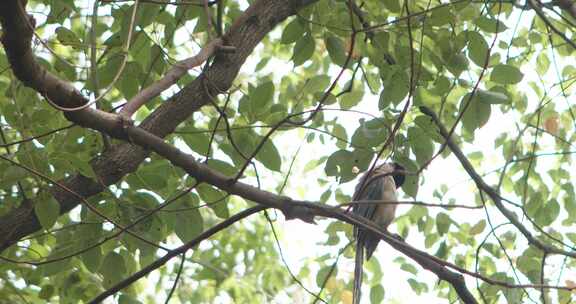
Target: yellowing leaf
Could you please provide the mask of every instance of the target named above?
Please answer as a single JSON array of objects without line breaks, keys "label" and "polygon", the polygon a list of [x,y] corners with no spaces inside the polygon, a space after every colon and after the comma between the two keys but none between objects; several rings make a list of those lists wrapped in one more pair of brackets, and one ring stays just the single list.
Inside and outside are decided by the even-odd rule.
[{"label": "yellowing leaf", "polygon": [[351,291],[347,290],[346,290],[342,292],[341,297],[341,302],[345,304],[349,304],[352,303],[353,299],[353,293]]},{"label": "yellowing leaf", "polygon": [[471,235],[475,235],[480,233],[485,229],[486,225],[486,221],[483,219],[481,220],[471,228],[469,232]]},{"label": "yellowing leaf", "polygon": [[558,117],[555,115],[546,119],[544,123],[544,129],[548,132],[556,135],[558,131],[558,125],[559,127],[558,121]]}]

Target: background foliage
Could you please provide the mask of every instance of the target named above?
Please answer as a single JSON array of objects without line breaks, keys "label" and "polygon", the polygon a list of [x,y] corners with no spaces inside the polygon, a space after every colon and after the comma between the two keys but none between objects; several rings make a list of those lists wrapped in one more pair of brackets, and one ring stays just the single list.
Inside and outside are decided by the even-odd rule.
[{"label": "background foliage", "polygon": [[[393,228],[413,246],[503,285],[467,276],[468,288],[484,303],[570,303],[573,289],[576,206],[572,157],[576,123],[573,88],[576,72],[573,64],[575,17],[570,1],[491,1],[373,0],[355,1],[321,0],[304,7],[267,34],[239,72],[231,89],[218,96],[178,126],[165,140],[229,177],[244,171],[243,181],[271,192],[330,205],[350,203],[353,180],[378,158],[398,161],[411,173],[402,189],[403,201],[425,202],[403,205]],[[0,268],[0,303],[86,302],[182,243],[191,240],[210,227],[254,203],[197,180],[153,153],[135,171],[87,200],[98,212],[124,226],[147,216],[125,233],[82,204],[68,212],[51,194],[55,182],[78,173],[98,182],[93,166],[121,141],[71,123],[40,94],[20,82],[13,73],[4,51],[0,48],[0,131],[3,157],[0,163],[0,213],[6,221],[18,208],[28,204],[42,228],[3,250]],[[25,9],[37,20],[32,50],[43,67],[75,86],[88,99],[98,98],[97,108],[111,112],[164,75],[174,62],[192,56],[211,39],[234,28],[234,23],[251,4],[270,5],[273,1],[140,1],[135,11],[133,1],[51,1],[29,1]],[[307,302],[319,297],[329,303],[351,303],[351,270],[346,261],[353,257],[351,225],[335,220],[321,220],[317,228],[301,222],[302,230],[322,228],[324,237],[303,248],[283,236],[284,218],[280,213],[268,211],[232,225],[188,252],[182,265],[177,259],[115,295],[118,303],[155,303],[171,296],[172,303],[203,302]],[[449,283],[421,275],[427,271],[388,247],[384,269],[376,258],[366,264],[365,300],[376,304],[389,299],[390,287],[383,284],[383,276],[404,278],[413,293],[423,298],[459,300]],[[432,120],[418,109],[422,105],[434,110],[475,168],[503,198],[503,204],[536,240],[567,252],[562,256],[538,247],[470,180],[454,179],[450,174],[462,169]],[[136,125],[202,73],[203,67],[197,67],[135,114]],[[290,267],[283,256],[306,252],[307,258]],[[457,205],[447,209],[425,204]],[[148,212],[169,201],[162,211]],[[542,284],[563,288],[540,288]]]}]

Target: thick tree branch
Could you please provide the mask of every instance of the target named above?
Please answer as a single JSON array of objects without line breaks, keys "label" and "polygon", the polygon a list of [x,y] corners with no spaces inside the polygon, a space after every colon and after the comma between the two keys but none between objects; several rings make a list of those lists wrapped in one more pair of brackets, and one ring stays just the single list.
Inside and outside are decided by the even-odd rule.
[{"label": "thick tree branch", "polygon": [[[223,38],[225,44],[236,48],[235,54],[218,54],[212,64],[206,71],[163,104],[146,118],[140,126],[158,137],[164,137],[173,132],[178,125],[201,107],[209,103],[210,97],[204,89],[202,82],[207,78],[212,86],[208,92],[213,96],[229,88],[243,63],[256,46],[271,29],[288,17],[294,15],[299,8],[314,1],[296,0],[257,0],[236,21]],[[23,8],[19,7],[21,1],[0,1],[0,21],[3,27],[2,41],[15,75],[25,84],[48,96],[54,102],[65,107],[81,106],[87,102],[72,86],[50,74],[35,61],[30,45],[33,30],[27,25],[31,18],[23,14]],[[114,145],[100,156],[93,159],[91,164],[97,177],[96,181],[77,174],[58,182],[86,198],[98,194],[107,186],[117,182],[125,175],[136,170],[148,154],[143,148],[125,143]],[[29,205],[22,205],[0,217],[0,252],[16,242],[21,238],[42,228]],[[117,115],[88,108],[80,111],[64,113],[66,117],[84,126],[88,126],[117,138],[127,138],[122,125]],[[74,196],[57,188],[52,188],[52,194],[61,206],[61,213],[66,213],[79,204],[79,200]]]},{"label": "thick tree branch", "polygon": [[151,149],[188,173],[199,181],[213,185],[227,192],[268,207],[276,208],[282,211],[287,219],[297,218],[309,223],[313,223],[316,216],[330,217],[363,227],[375,233],[397,250],[412,258],[424,268],[436,274],[440,279],[445,280],[451,284],[465,303],[477,303],[467,288],[462,275],[451,271],[446,266],[447,262],[442,261],[426,253],[412,247],[406,243],[395,238],[373,223],[362,217],[346,212],[342,209],[310,202],[293,200],[288,197],[277,195],[240,182],[235,182],[233,177],[228,177],[214,170],[203,164],[196,162],[193,156],[183,153],[175,147],[167,144],[161,139],[139,128],[130,126],[126,130],[131,140],[135,143]]},{"label": "thick tree branch", "polygon": [[[241,182],[235,181],[233,177],[223,175],[204,164],[196,162],[193,156],[185,154],[178,149],[166,143],[160,138],[138,127],[128,126],[126,132],[134,143],[150,149],[185,171],[199,181],[213,185],[230,194],[239,196],[247,200],[282,211],[287,219],[300,219],[309,223],[314,223],[314,218],[318,216],[332,218],[363,228],[375,234],[394,248],[413,259],[424,268],[433,272],[441,279],[448,281],[455,289],[464,303],[477,303],[466,287],[462,274],[466,274],[481,279],[489,284],[501,286],[507,288],[550,288],[568,290],[576,289],[576,287],[544,285],[540,284],[522,285],[511,284],[507,282],[495,280],[438,258],[415,248],[391,235],[372,222],[360,216],[345,211],[339,208],[307,201],[294,200],[288,197],[274,194]],[[453,144],[450,140],[449,148],[453,148]],[[455,270],[460,273],[451,272],[449,268]],[[448,134],[444,127],[444,134]]]},{"label": "thick tree branch", "polygon": [[[26,14],[22,5],[25,1],[0,1],[0,21],[3,31],[1,40],[14,75],[25,85],[32,88],[59,107],[64,108],[73,108],[80,107],[88,103],[87,99],[69,83],[59,78],[47,70],[36,60],[31,46],[35,22],[34,18]],[[85,108],[78,111],[68,111],[64,113],[67,119],[79,125],[96,129],[118,138],[123,138],[120,121],[116,115],[90,108]]]}]

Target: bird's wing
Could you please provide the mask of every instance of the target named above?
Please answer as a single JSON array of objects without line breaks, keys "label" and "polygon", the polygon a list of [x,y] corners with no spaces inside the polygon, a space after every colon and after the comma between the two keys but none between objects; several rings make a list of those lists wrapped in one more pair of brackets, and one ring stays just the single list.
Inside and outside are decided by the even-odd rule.
[{"label": "bird's wing", "polygon": [[[392,176],[383,176],[372,181],[369,179],[373,176],[384,174],[394,171],[393,165],[385,164],[373,170],[371,174],[367,173],[363,176],[356,187],[353,197],[354,201],[384,200],[388,200],[388,196],[392,196],[388,192],[393,190],[394,198],[389,200],[395,200],[395,185]],[[353,304],[360,304],[361,290],[363,275],[363,270],[364,254],[366,249],[366,260],[371,257],[379,242],[379,238],[375,237],[369,232],[355,226],[354,229],[354,234],[356,238],[356,250],[354,276],[353,297]],[[382,213],[391,212],[393,217],[393,210],[383,209],[381,208],[394,208],[397,206],[378,206],[374,204],[369,204],[361,203],[353,206],[353,213],[361,216],[369,220],[381,222],[387,226],[390,222],[387,218],[383,221],[374,218],[382,215],[389,216],[385,214],[377,214],[377,212]],[[387,192],[385,188],[390,188]]]},{"label": "bird's wing", "polygon": [[[354,226],[354,234],[356,238],[356,250],[354,276],[353,297],[353,304],[357,304],[360,303],[363,272],[364,248],[368,249],[371,256],[379,240],[373,238],[368,231]],[[363,185],[368,182],[368,174],[365,174],[360,181],[353,196],[354,200],[380,200],[382,196],[383,186],[383,179],[375,180],[366,185]],[[358,204],[353,206],[353,213],[354,213],[370,220],[374,218],[376,212],[377,206],[372,204]],[[373,172],[370,176],[374,176]],[[374,248],[370,250],[369,248]]]}]

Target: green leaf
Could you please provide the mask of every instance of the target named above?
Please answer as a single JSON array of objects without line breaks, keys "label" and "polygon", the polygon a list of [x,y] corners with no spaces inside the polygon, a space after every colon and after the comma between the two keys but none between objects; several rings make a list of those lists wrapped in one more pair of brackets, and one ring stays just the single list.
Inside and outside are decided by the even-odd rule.
[{"label": "green leaf", "polygon": [[118,299],[118,304],[142,304],[142,302],[141,302],[136,298],[127,294],[121,294]]},{"label": "green leaf", "polygon": [[435,26],[440,26],[448,24],[454,19],[454,17],[451,12],[451,6],[444,6],[434,10],[432,13],[431,17],[429,19],[430,25]]},{"label": "green leaf", "polygon": [[[52,250],[46,260],[53,260],[60,259],[60,260],[46,264],[43,264],[38,267],[39,273],[44,276],[52,276],[67,270],[70,264],[72,259],[69,258],[61,259],[77,252],[70,244],[66,244],[68,245],[59,246]],[[64,241],[69,241],[68,239]]]},{"label": "green leaf", "polygon": [[343,66],[346,60],[347,56],[344,43],[341,39],[331,35],[325,38],[325,42],[326,48],[331,59],[336,65]]},{"label": "green leaf", "polygon": [[550,61],[546,53],[545,52],[541,52],[537,57],[536,62],[536,70],[539,75],[544,75],[548,70],[550,65]]},{"label": "green leaf", "polygon": [[340,103],[339,101],[340,106],[344,109],[349,109],[357,105],[361,101],[364,94],[364,92],[360,90],[353,90],[352,92],[346,93],[339,98]]},{"label": "green leaf", "polygon": [[485,230],[486,224],[486,220],[482,219],[471,228],[469,232],[471,236],[472,235],[475,235],[480,233]]},{"label": "green leaf", "polygon": [[195,152],[203,156],[206,156],[209,150],[208,148],[209,140],[209,133],[203,133],[202,130],[191,127],[187,127],[184,131],[183,129],[182,132],[186,132],[186,134],[182,134],[181,136],[184,141],[189,148]]},{"label": "green leaf", "polygon": [[438,214],[436,218],[436,222],[437,230],[440,235],[444,235],[448,231],[452,221],[448,215],[442,212]]},{"label": "green leaf", "polygon": [[332,134],[336,139],[336,146],[341,149],[345,149],[347,145],[347,141],[348,139],[346,129],[341,125],[337,123],[335,123],[332,130]]},{"label": "green leaf", "polygon": [[401,8],[401,4],[399,0],[381,0],[385,7],[392,12],[396,13],[400,12]]},{"label": "green leaf", "polygon": [[422,293],[427,291],[426,285],[422,283],[420,283],[414,279],[412,278],[411,278],[407,280],[409,284],[416,294],[420,295]]},{"label": "green leaf", "polygon": [[490,104],[482,102],[480,102],[479,98],[475,95],[470,101],[470,92],[462,98],[460,105],[460,111],[462,111],[467,103],[468,105],[463,115],[462,120],[463,125],[468,131],[472,132],[476,129],[481,127],[485,125],[489,119],[491,112]]},{"label": "green leaf", "polygon": [[281,166],[281,157],[276,147],[271,139],[267,139],[258,153],[255,158],[260,162],[267,168],[274,171],[280,172]]},{"label": "green leaf", "polygon": [[542,225],[547,226],[551,224],[556,220],[559,215],[560,211],[560,207],[559,204],[556,199],[552,199],[546,203],[543,209],[544,220],[542,221]]},{"label": "green leaf", "polygon": [[139,89],[139,80],[140,76],[143,72],[139,64],[135,62],[128,62],[125,67],[122,73],[122,76],[119,81],[118,86],[122,93],[126,98],[130,98],[134,96],[138,93]]},{"label": "green leaf", "polygon": [[415,124],[425,133],[427,137],[439,143],[443,143],[444,141],[436,125],[435,125],[430,117],[423,115],[419,115],[421,116],[417,116],[414,120]]},{"label": "green leaf", "polygon": [[327,89],[330,83],[330,77],[326,75],[316,75],[306,81],[304,92],[308,93],[312,93],[323,92]]},{"label": "green leaf", "polygon": [[340,184],[354,179],[355,175],[353,171],[354,163],[354,156],[352,152],[345,150],[339,150],[335,152],[327,159],[325,167],[325,173],[329,176],[336,176],[340,177]]},{"label": "green leaf", "polygon": [[229,218],[228,202],[227,195],[223,192],[214,188],[208,184],[202,183],[196,187],[197,191],[204,203],[208,205],[215,213],[218,217],[223,218]]},{"label": "green leaf", "polygon": [[274,85],[270,80],[261,84],[253,90],[250,90],[250,103],[251,109],[254,113],[259,114],[267,112],[273,102],[274,90],[275,90]]},{"label": "green leaf", "polygon": [[70,64],[69,62],[61,60],[57,60],[54,64],[54,69],[60,73],[69,81],[77,80],[77,77],[75,67]]},{"label": "green leaf", "polygon": [[390,103],[397,104],[401,102],[408,94],[409,90],[409,78],[406,72],[402,70],[398,70],[383,82],[384,87],[380,97],[379,108],[382,109],[386,108]]},{"label": "green leaf", "polygon": [[332,265],[328,266],[325,266],[321,268],[318,272],[316,276],[316,282],[317,286],[321,287],[325,284],[323,283],[328,280],[328,276],[330,275],[335,277],[337,273],[337,268],[334,268],[334,269],[331,274]]},{"label": "green leaf", "polygon": [[19,181],[23,180],[27,175],[28,174],[26,170],[20,167],[12,166],[8,166],[0,175],[0,187],[4,188],[10,185]]},{"label": "green leaf", "polygon": [[48,24],[53,23],[61,24],[74,12],[75,8],[74,4],[69,2],[61,1],[55,1],[51,3],[50,10],[46,23]]},{"label": "green leaf", "polygon": [[315,49],[315,42],[313,38],[310,34],[306,34],[306,35],[299,39],[296,43],[293,50],[292,61],[294,62],[294,66],[299,66],[312,57]]},{"label": "green leaf", "polygon": [[50,298],[54,295],[55,291],[55,289],[54,285],[49,284],[42,286],[42,287],[38,295],[39,298],[46,300],[50,300]]},{"label": "green leaf", "polygon": [[405,271],[415,275],[417,274],[417,270],[416,267],[411,264],[407,263],[403,263],[400,268]]},{"label": "green leaf", "polygon": [[368,121],[361,121],[361,125],[356,129],[351,139],[352,146],[359,148],[375,147],[381,144],[385,141],[389,134],[388,129],[386,125],[382,120],[378,119],[373,119]]},{"label": "green leaf", "polygon": [[477,32],[469,31],[467,32],[468,44],[468,55],[473,62],[480,67],[484,67],[486,63],[487,57],[489,53],[489,47],[483,36]]},{"label": "green leaf", "polygon": [[382,285],[380,284],[376,284],[378,285],[373,285],[370,290],[370,302],[373,303],[382,303],[384,299],[385,293],[385,291]]},{"label": "green leaf", "polygon": [[193,204],[188,201],[185,201],[185,204],[181,204],[182,208],[191,208],[188,210],[181,210],[176,213],[176,224],[174,230],[179,239],[184,243],[188,242],[199,235],[203,230],[203,219],[198,209],[198,206],[194,206]]},{"label": "green leaf", "polygon": [[156,162],[156,163],[142,167],[141,169],[132,174],[126,179],[128,183],[132,186],[136,188],[155,190],[159,190],[164,188],[168,185],[167,180],[166,169],[168,169],[165,163]]},{"label": "green leaf", "polygon": [[108,288],[119,282],[124,276],[128,274],[127,269],[124,258],[119,254],[113,251],[106,255],[100,269],[100,273],[102,274],[104,278],[103,282],[105,287]]},{"label": "green leaf", "polygon": [[453,55],[452,55],[446,63],[447,68],[454,76],[459,77],[461,73],[468,69],[468,61],[464,54],[458,53]]},{"label": "green leaf", "polygon": [[74,32],[66,28],[61,26],[56,29],[55,32],[57,34],[57,38],[62,45],[67,45],[72,46],[76,49],[80,49],[82,48],[82,44],[80,39],[78,38]]},{"label": "green leaf", "polygon": [[306,30],[304,25],[300,19],[301,18],[295,18],[285,27],[281,37],[281,42],[284,44],[289,44],[295,42],[302,37]]},{"label": "green leaf", "polygon": [[226,162],[216,159],[209,159],[207,163],[209,167],[223,174],[228,176],[232,176],[236,174],[238,171],[238,169],[232,165]]},{"label": "green leaf", "polygon": [[483,16],[476,20],[476,23],[481,30],[488,33],[500,33],[506,30],[507,30],[507,28],[505,24],[499,20],[490,18]]},{"label": "green leaf", "polygon": [[45,195],[41,195],[35,204],[34,207],[35,214],[39,221],[42,227],[47,230],[51,228],[55,223],[57,219],[60,214],[60,205],[51,195],[47,194]]},{"label": "green leaf", "polygon": [[514,84],[518,83],[522,80],[523,76],[519,69],[511,65],[500,64],[495,66],[492,71],[490,80],[502,84]]},{"label": "green leaf", "polygon": [[93,272],[97,272],[99,269],[103,259],[102,251],[102,247],[95,247],[82,254],[81,257],[83,263],[89,271]]},{"label": "green leaf", "polygon": [[79,171],[83,175],[87,177],[95,177],[95,174],[88,160],[86,159],[80,159],[76,154],[69,153],[62,151],[57,152],[59,153],[54,153],[50,155],[50,158],[53,159],[53,157],[62,159],[63,161],[68,162],[70,166],[74,169]]},{"label": "green leaf", "polygon": [[434,151],[434,146],[430,138],[422,129],[414,127],[408,128],[408,137],[410,141],[410,145],[416,157],[417,163],[422,166],[432,158]]},{"label": "green leaf", "polygon": [[479,89],[476,93],[479,101],[484,103],[491,104],[508,104],[511,102],[510,101],[509,97],[505,94],[501,92],[493,91],[488,91]]}]

